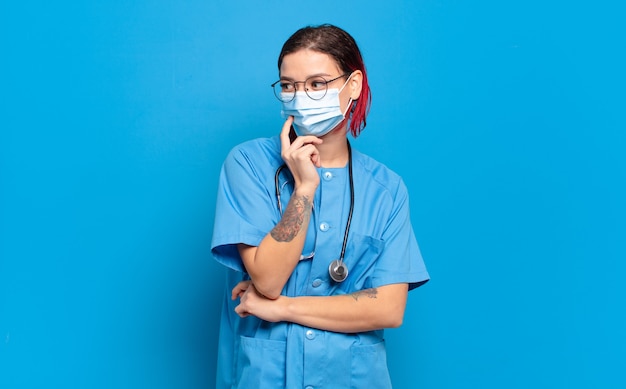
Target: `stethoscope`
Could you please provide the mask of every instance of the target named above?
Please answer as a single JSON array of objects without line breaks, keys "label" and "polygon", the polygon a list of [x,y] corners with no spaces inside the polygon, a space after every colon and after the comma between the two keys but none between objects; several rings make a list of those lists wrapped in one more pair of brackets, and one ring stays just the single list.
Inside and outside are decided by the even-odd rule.
[{"label": "stethoscope", "polygon": [[[348,239],[349,232],[354,206],[354,188],[352,166],[352,155],[350,143],[348,141],[348,153],[349,157],[348,164],[350,195],[350,205],[348,217],[346,225],[342,247],[339,259],[332,261],[329,266],[329,277],[336,282],[342,282],[348,277],[348,266],[343,262]],[[279,184],[279,176],[283,169],[287,167],[284,163],[276,170],[275,177],[275,186],[278,208],[281,215],[283,211],[281,201],[281,187]]]}]

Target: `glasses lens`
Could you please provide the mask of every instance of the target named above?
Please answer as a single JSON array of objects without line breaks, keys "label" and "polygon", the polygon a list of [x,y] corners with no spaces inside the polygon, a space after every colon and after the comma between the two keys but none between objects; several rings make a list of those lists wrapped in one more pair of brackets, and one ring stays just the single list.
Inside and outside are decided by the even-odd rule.
[{"label": "glasses lens", "polygon": [[292,82],[286,81],[281,80],[273,85],[274,94],[280,101],[284,102],[288,102],[292,100],[295,96],[295,86]]},{"label": "glasses lens", "polygon": [[315,100],[319,100],[323,98],[326,94],[327,90],[327,81],[321,77],[318,76],[310,78],[305,81],[305,90],[307,94],[311,99]]}]

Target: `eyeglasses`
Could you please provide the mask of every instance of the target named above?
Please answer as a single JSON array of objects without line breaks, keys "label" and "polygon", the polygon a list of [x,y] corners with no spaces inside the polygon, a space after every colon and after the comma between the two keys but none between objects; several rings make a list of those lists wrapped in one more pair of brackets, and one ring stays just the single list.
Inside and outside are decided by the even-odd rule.
[{"label": "eyeglasses", "polygon": [[271,84],[273,90],[276,97],[282,102],[291,102],[295,97],[298,83],[304,84],[304,91],[308,97],[314,100],[321,100],[326,95],[328,88],[328,84],[341,78],[350,75],[350,73],[346,73],[335,78],[328,80],[320,76],[313,76],[308,78],[304,81],[292,81],[281,79]]}]

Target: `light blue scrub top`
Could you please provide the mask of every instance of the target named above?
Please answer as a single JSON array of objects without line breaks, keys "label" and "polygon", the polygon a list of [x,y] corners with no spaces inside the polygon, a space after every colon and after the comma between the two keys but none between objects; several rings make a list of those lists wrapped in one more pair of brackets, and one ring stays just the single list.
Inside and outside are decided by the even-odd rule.
[{"label": "light blue scrub top", "polygon": [[[277,137],[252,140],[235,147],[229,154],[223,165],[219,183],[212,246],[212,252],[217,261],[228,267],[220,331],[217,379],[217,388],[392,388],[387,367],[383,330],[352,334],[336,333],[284,322],[270,323],[254,317],[241,318],[233,311],[238,302],[230,299],[231,290],[237,282],[247,278],[237,247],[238,242],[256,247],[281,218],[275,194],[275,172],[283,163],[280,154],[280,141]],[[340,256],[350,204],[348,168],[319,168],[320,184],[314,197],[314,207],[302,255],[308,258],[300,261],[282,291],[285,296],[324,296],[348,293],[395,283],[408,283],[411,290],[429,280],[411,225],[407,189],[399,176],[373,159],[353,150],[354,209],[344,261],[350,271],[347,279],[341,283],[332,282],[328,272],[329,263]],[[294,183],[288,169],[282,170],[279,183],[283,208],[287,206]]]}]

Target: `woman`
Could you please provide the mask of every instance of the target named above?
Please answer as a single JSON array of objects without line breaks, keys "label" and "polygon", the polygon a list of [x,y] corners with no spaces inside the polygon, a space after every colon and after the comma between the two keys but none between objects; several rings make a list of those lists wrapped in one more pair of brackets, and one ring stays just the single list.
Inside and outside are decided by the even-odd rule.
[{"label": "woman", "polygon": [[219,352],[218,387],[259,388],[390,388],[391,384],[387,368],[383,329],[401,326],[408,292],[429,279],[411,227],[407,191],[400,177],[381,164],[351,148],[347,138],[348,130],[355,138],[365,126],[370,97],[366,70],[359,50],[352,36],[334,25],[301,28],[285,42],[278,60],[280,80],[272,85],[286,118],[280,135],[269,139],[256,139],[235,147],[224,162],[219,185],[212,249],[215,258],[229,268],[227,297],[222,316]]}]

